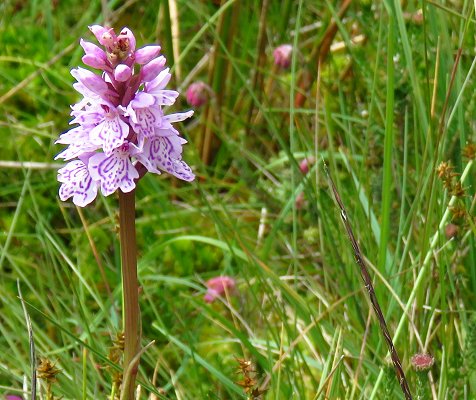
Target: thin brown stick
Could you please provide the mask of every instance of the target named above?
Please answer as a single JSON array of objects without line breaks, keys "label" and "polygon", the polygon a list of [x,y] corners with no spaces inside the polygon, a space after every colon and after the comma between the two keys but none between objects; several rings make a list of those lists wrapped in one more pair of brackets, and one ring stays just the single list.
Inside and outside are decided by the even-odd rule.
[{"label": "thin brown stick", "polygon": [[388,347],[397,377],[399,383],[406,400],[412,400],[411,392],[402,367],[401,361],[395,348],[384,317],[379,304],[365,260],[358,243],[355,237],[349,221],[345,207],[328,170],[327,166],[324,161],[324,168],[328,178],[336,201],[340,209],[341,217],[347,232],[347,234],[351,243],[356,261],[360,268],[360,272],[369,296],[373,308],[379,322],[380,328]]}]

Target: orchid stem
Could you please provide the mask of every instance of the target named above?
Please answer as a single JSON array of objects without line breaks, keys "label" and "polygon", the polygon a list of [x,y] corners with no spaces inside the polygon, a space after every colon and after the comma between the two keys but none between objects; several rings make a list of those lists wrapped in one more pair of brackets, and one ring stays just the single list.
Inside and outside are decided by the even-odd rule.
[{"label": "orchid stem", "polygon": [[[135,380],[138,370],[139,358],[134,360],[140,349],[140,339],[139,320],[140,314],[138,293],[137,260],[137,252],[135,222],[135,190],[128,193],[124,193],[119,190],[120,241],[121,245],[122,276],[123,298],[124,351],[123,378],[124,385],[122,397],[126,400],[134,400]],[[127,380],[125,375],[129,369],[131,373]],[[134,361],[135,365],[130,369],[130,366]]]}]

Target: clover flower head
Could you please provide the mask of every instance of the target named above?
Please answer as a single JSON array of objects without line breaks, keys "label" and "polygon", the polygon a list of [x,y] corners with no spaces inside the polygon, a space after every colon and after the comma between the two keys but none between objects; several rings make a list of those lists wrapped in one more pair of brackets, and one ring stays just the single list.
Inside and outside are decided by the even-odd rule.
[{"label": "clover flower head", "polygon": [[411,359],[411,363],[415,370],[418,371],[428,371],[433,365],[435,361],[434,357],[432,355],[425,353],[416,353]]},{"label": "clover flower head", "polygon": [[228,294],[235,294],[236,290],[236,281],[232,277],[226,276],[218,276],[213,278],[212,278],[206,282],[207,288],[207,292],[204,297],[205,302],[212,303],[215,299]]},{"label": "clover flower head", "polygon": [[136,38],[130,29],[124,28],[117,35],[112,28],[95,25],[89,27],[101,46],[80,39],[80,44],[85,53],[82,59],[87,66],[100,70],[100,75],[79,66],[70,72],[76,81],[72,86],[83,96],[79,102],[71,106],[71,124],[75,126],[58,137],[56,143],[69,145],[55,157],[69,162],[58,171],[58,180],[61,184],[59,194],[61,201],[71,198],[74,204],[84,207],[96,198],[98,190],[106,197],[118,190],[128,192],[133,190],[140,175],[139,170],[159,174],[164,171],[186,181],[192,181],[195,177],[191,169],[182,159],[182,145],[186,143],[172,124],[193,116],[193,111],[166,115],[164,107],[174,105],[179,92],[165,88],[171,78],[165,57],[160,54],[161,46],[151,45],[136,49]]},{"label": "clover flower head", "polygon": [[288,69],[291,64],[293,47],[289,44],[282,44],[274,49],[273,53],[274,61],[275,65],[276,65],[284,69]]}]

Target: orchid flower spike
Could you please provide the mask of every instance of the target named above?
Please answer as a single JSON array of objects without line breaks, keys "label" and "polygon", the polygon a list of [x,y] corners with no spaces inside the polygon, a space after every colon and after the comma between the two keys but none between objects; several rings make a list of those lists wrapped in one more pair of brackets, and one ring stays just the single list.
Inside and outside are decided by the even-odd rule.
[{"label": "orchid flower spike", "polygon": [[74,127],[60,136],[56,143],[69,145],[55,157],[69,162],[57,172],[60,184],[59,196],[62,201],[72,198],[74,204],[84,207],[96,198],[98,190],[106,197],[118,190],[129,192],[134,189],[142,171],[158,174],[164,171],[186,181],[193,181],[195,177],[191,169],[182,159],[182,145],[186,143],[173,124],[193,116],[193,111],[166,115],[164,108],[173,104],[180,93],[165,88],[171,77],[164,56],[160,55],[161,46],[151,45],[136,49],[136,38],[130,29],[124,27],[117,36],[112,28],[95,25],[89,27],[102,47],[81,39],[80,44],[86,53],[81,60],[88,66],[102,71],[100,75],[80,67],[70,71],[77,82],[72,86],[83,96],[79,102],[71,106],[72,123]]}]

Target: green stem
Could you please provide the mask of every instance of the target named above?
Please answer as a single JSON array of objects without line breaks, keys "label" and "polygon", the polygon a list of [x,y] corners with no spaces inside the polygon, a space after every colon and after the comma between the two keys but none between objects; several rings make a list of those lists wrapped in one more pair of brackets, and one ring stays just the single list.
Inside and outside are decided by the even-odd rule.
[{"label": "green stem", "polygon": [[[139,318],[140,312],[138,295],[137,260],[137,253],[135,223],[135,190],[128,193],[119,192],[120,235],[122,268],[123,304],[124,344],[124,350],[123,379],[124,385],[121,398],[125,400],[130,400],[134,399],[135,380],[138,370],[139,358],[133,367],[129,368],[134,358],[139,351],[140,343]],[[130,377],[125,376],[130,370]]]}]

